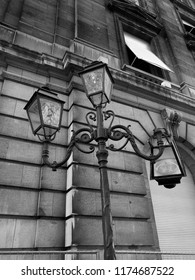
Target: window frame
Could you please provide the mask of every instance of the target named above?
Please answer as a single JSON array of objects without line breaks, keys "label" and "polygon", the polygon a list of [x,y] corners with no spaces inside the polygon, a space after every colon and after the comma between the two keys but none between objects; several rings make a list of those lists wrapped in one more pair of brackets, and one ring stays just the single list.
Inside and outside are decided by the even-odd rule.
[{"label": "window frame", "polygon": [[179,7],[181,7],[181,8],[186,10],[190,12],[194,11],[195,9],[195,3],[194,3],[190,0],[191,1],[187,0],[182,1],[180,0],[169,0],[174,4]]},{"label": "window frame", "polygon": [[[192,17],[188,17],[184,14],[186,13],[179,12],[178,14],[180,22],[181,29],[180,27],[181,33],[183,30],[183,35],[187,46],[189,50],[194,52],[195,50],[195,19],[194,21]],[[187,26],[187,24],[188,24],[194,27],[192,31],[194,32],[190,32],[187,30],[185,26],[185,21]]]},{"label": "window frame", "polygon": [[[184,31],[187,35],[194,37],[195,40],[195,22],[194,24],[189,21],[185,19],[181,18],[182,23]],[[189,26],[190,26],[191,26],[191,28],[189,31],[185,28]]]},{"label": "window frame", "polygon": [[[135,4],[140,6],[140,0],[128,0],[130,3]],[[138,4],[137,3],[135,3],[137,1],[138,2]],[[135,1],[135,2],[134,2]]]},{"label": "window frame", "polygon": [[131,64],[133,67],[133,63],[136,62],[136,59],[146,62],[146,63],[151,65],[168,71],[172,71],[154,52],[151,44],[148,42],[138,37],[124,31],[124,35],[127,48],[134,54],[132,58],[133,58]]},{"label": "window frame", "polygon": [[161,59],[156,52],[157,48],[155,48],[155,42],[157,34],[153,31],[149,29],[141,28],[134,21],[134,23],[123,17],[119,15],[115,15],[118,27],[119,49],[120,56],[122,67],[122,69],[127,69],[128,67],[132,67],[137,70],[139,71],[143,71],[148,74],[158,77],[162,79],[170,80],[170,77],[168,71],[161,68],[148,63],[148,65],[150,68],[150,72],[140,68],[135,67],[130,65],[129,60],[129,58],[127,50],[127,46],[125,41],[124,32],[126,32],[149,43],[151,47],[151,51],[160,59]]},{"label": "window frame", "polygon": [[194,9],[195,9],[195,4],[191,1],[193,0],[177,0],[183,4],[188,6]]},{"label": "window frame", "polygon": [[136,0],[134,1],[136,1],[140,4],[134,3],[133,2],[134,0],[132,1],[131,0],[127,0],[131,3],[137,5],[142,8],[148,9],[146,8],[148,8],[147,5],[147,1],[143,0]]}]

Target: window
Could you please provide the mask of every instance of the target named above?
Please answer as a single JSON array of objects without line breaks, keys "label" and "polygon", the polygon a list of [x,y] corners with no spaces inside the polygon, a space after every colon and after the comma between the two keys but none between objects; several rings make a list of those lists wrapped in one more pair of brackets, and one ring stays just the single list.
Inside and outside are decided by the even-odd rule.
[{"label": "window", "polygon": [[148,9],[147,1],[143,0],[126,0],[129,2],[136,5],[146,9],[147,11]]},{"label": "window", "polygon": [[195,26],[190,23],[186,21],[182,20],[183,25],[185,29],[185,31],[191,35],[195,36]]},{"label": "window", "polygon": [[185,21],[187,20],[182,20],[184,31],[185,32],[184,37],[186,41],[186,44],[189,49],[189,50],[193,51],[193,55],[194,54],[195,48],[195,24],[192,23],[194,22]]},{"label": "window", "polygon": [[187,0],[178,0],[181,2],[185,4],[189,4],[187,2]]},{"label": "window", "polygon": [[178,1],[189,6],[193,8],[195,8],[195,5],[194,0],[180,0]]},{"label": "window", "polygon": [[139,0],[130,0],[128,1],[137,5],[139,5],[139,3],[140,5]]},{"label": "window", "polygon": [[158,76],[163,77],[163,75],[161,69],[169,71],[172,71],[167,65],[154,54],[150,45],[149,42],[146,41],[133,35],[126,32],[124,32],[124,35],[129,65],[144,71]]},{"label": "window", "polygon": [[[155,39],[161,31],[163,27],[161,23],[155,18],[148,14],[146,10],[141,8],[136,5],[127,5],[127,0],[125,0],[123,6],[118,4],[123,2],[112,2],[113,5],[111,9],[115,11],[115,17],[118,29],[117,34],[119,38],[119,54],[121,59],[122,69],[129,70],[131,71],[129,65],[133,67],[141,70],[161,78],[168,80],[170,79],[168,72],[172,70],[159,58],[155,55],[153,51],[153,46],[155,50],[158,45],[158,41]],[[166,46],[162,40],[161,42],[163,45],[162,49],[164,50]],[[144,3],[141,1],[139,0],[139,3]]]},{"label": "window", "polygon": [[135,4],[139,6],[145,7],[146,5],[145,0],[126,0],[129,2]]}]

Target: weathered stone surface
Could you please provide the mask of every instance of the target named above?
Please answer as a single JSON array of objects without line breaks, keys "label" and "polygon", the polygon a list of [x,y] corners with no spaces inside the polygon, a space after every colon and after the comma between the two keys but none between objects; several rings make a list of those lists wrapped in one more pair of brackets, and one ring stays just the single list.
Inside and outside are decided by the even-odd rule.
[{"label": "weathered stone surface", "polygon": [[[152,234],[152,230],[149,223],[145,221],[127,220],[122,220],[116,219],[113,221],[114,227],[114,239],[116,245],[131,246],[149,246],[153,244]],[[101,219],[81,218],[75,218],[75,227],[73,231],[73,243],[80,245],[80,244],[85,245],[103,245],[103,240],[101,226]]]},{"label": "weathered stone surface", "polygon": [[40,172],[40,168],[37,167],[20,164],[1,161],[0,162],[0,169],[1,173],[0,180],[0,184],[4,185],[19,186],[33,188],[38,188]]},{"label": "weathered stone surface", "polygon": [[6,215],[22,215],[35,216],[37,211],[38,196],[38,192],[30,191],[8,189],[4,188],[6,189],[0,189],[0,213]]},{"label": "weathered stone surface", "polygon": [[0,219],[0,229],[1,227],[0,234],[0,248],[33,248],[35,243],[36,224],[36,220],[15,219]]},{"label": "weathered stone surface", "polygon": [[[122,152],[118,152],[116,158],[116,154],[115,152],[111,152],[109,153],[108,162],[108,167],[110,168],[114,168],[129,171],[140,173],[142,173],[142,167],[141,160],[137,155],[129,153]],[[92,165],[97,165],[97,159],[95,153],[89,154],[84,154],[79,151],[75,149],[74,151],[73,158],[74,161],[79,163],[80,162]]]},{"label": "weathered stone surface", "polygon": [[37,231],[35,245],[37,247],[54,247],[52,248],[59,247],[64,247],[65,237],[64,225],[64,221],[58,220],[52,219],[54,220],[45,220],[41,219],[37,221]]},{"label": "weathered stone surface", "polygon": [[[128,193],[132,193],[145,194],[145,192],[144,179],[142,174],[134,174],[117,170],[108,170],[108,175],[110,187],[110,190],[115,191]],[[75,186],[80,187],[94,189],[99,189],[100,187],[100,176],[98,167],[94,167],[84,166],[78,164],[74,164],[73,167],[73,180],[72,184]]]},{"label": "weathered stone surface", "polygon": [[65,215],[65,194],[52,192],[46,191],[41,191],[40,196],[40,200],[39,204],[38,213],[40,216],[45,216],[45,217],[49,216],[58,217],[64,217]]},{"label": "weathered stone surface", "polygon": [[28,188],[43,188],[61,190],[65,190],[66,188],[66,172],[64,169],[60,169],[56,172],[52,172],[50,168],[46,167],[41,168],[39,167],[28,165],[21,164],[17,163],[1,162],[0,160],[0,170],[1,174],[0,179],[0,184],[6,186],[6,185],[15,187],[13,186]]},{"label": "weathered stone surface", "polygon": [[[138,218],[148,218],[150,217],[149,213],[148,204],[147,198],[124,194],[112,193],[110,198],[111,202],[111,209],[113,217]],[[80,215],[98,216],[102,216],[101,197],[100,192],[88,191],[79,189],[79,190],[75,189],[77,190],[73,190],[73,213]]]},{"label": "weathered stone surface", "polygon": [[[15,160],[19,162],[23,162],[37,164],[41,164],[42,162],[42,143],[34,143],[8,138],[0,137],[0,158],[3,159],[11,160]],[[49,145],[49,150],[51,162],[55,160],[59,162],[63,160],[66,153],[66,149],[62,147],[58,147],[53,145]]]},{"label": "weathered stone surface", "polygon": [[64,169],[60,169],[60,168],[55,172],[52,171],[51,168],[44,166],[42,170],[41,183],[41,187],[44,188],[56,190],[60,190],[64,191],[66,190],[67,174],[66,170]]}]

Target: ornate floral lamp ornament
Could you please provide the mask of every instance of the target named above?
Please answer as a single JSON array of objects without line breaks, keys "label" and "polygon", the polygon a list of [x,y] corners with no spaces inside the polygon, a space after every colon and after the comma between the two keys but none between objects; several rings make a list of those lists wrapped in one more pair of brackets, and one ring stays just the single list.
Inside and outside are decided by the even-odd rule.
[{"label": "ornate floral lamp ornament", "polygon": [[28,117],[30,121],[31,127],[34,135],[41,136],[43,136],[45,140],[50,140],[55,137],[56,132],[60,129],[61,125],[62,115],[64,102],[58,99],[57,94],[56,94],[52,92],[46,87],[42,87],[37,90],[33,95],[24,108],[27,112]]},{"label": "ornate floral lamp ornament", "polygon": [[[166,131],[163,135],[164,145],[163,143],[164,151],[161,157],[154,161],[151,161],[151,179],[153,179],[157,181],[159,185],[164,185],[166,189],[167,188],[174,188],[180,181],[183,176],[186,176],[184,165],[182,161],[177,147],[175,143],[171,138],[167,136]],[[152,155],[155,155],[159,148],[160,147],[155,144],[156,140],[157,139],[153,138],[151,144],[151,149]]]},{"label": "ornate floral lamp ornament", "polygon": [[90,100],[94,107],[105,104],[110,102],[113,84],[113,79],[111,75],[108,67],[107,64],[100,61],[95,61],[88,66],[82,71],[79,73],[82,79],[86,94],[89,100]]}]

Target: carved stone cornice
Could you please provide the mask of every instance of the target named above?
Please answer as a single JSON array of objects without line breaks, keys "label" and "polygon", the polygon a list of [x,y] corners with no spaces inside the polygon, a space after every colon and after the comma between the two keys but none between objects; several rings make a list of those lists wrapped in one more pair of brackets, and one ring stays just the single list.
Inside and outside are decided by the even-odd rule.
[{"label": "carved stone cornice", "polygon": [[[170,89],[161,85],[163,80],[159,78],[130,67],[126,72],[120,69],[110,67],[110,70],[115,81],[115,91],[119,90],[124,93],[124,97],[113,93],[113,101],[129,104],[137,106],[137,98],[146,99],[151,104],[155,106],[151,105],[154,110],[157,110],[155,105],[157,103],[164,107],[164,105],[168,103],[170,108],[171,107],[176,110],[186,112],[189,114],[195,115],[195,99],[185,95],[180,92],[180,86],[173,85]],[[29,71],[35,72],[40,75],[51,76],[60,79],[69,83],[71,83],[70,87],[75,87],[79,89],[82,88],[80,79],[77,73],[93,61],[70,51],[66,51],[64,57],[61,59],[46,54],[42,54],[32,51],[24,52],[24,48],[18,46],[4,45],[2,47],[0,43],[0,53],[1,61],[10,65]],[[15,74],[5,71],[0,75],[0,79],[8,79],[22,83],[39,87],[44,85],[35,80],[31,81],[28,77],[24,77],[18,76]],[[52,88],[58,91],[63,90],[58,86],[52,85]],[[144,102],[143,107],[147,106]],[[70,88],[66,90],[68,91],[72,90]]]}]

